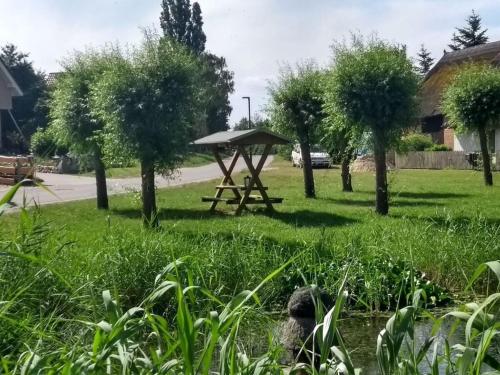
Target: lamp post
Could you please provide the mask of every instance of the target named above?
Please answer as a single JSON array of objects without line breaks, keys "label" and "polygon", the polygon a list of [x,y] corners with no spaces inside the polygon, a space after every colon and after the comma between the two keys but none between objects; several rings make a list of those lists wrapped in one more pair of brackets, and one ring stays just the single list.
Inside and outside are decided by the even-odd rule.
[{"label": "lamp post", "polygon": [[252,128],[251,117],[251,98],[248,96],[243,96],[242,99],[246,99],[248,102],[248,128],[250,129]]}]

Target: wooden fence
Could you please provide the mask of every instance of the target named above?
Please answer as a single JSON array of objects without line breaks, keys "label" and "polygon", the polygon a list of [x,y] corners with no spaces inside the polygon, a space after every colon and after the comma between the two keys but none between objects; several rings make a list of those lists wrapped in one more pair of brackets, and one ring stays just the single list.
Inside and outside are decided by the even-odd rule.
[{"label": "wooden fence", "polygon": [[0,184],[9,185],[13,185],[16,183],[21,181],[26,178],[33,178],[34,174],[34,163],[32,157],[14,157],[0,156]]},{"label": "wooden fence", "polygon": [[[418,151],[414,152],[409,152],[406,154],[395,154],[395,167],[399,169],[473,169],[473,166],[467,161],[467,152],[451,151]],[[500,170],[500,152],[499,150],[493,158],[494,164],[491,166],[497,170]]]}]

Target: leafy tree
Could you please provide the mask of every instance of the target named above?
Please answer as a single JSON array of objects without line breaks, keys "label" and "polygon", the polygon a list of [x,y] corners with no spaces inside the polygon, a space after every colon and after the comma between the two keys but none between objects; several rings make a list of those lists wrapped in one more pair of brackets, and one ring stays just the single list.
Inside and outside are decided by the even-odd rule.
[{"label": "leafy tree", "polygon": [[204,63],[202,80],[204,84],[203,96],[208,99],[205,105],[205,117],[206,129],[208,133],[212,133],[220,131],[224,131],[229,129],[228,121],[232,110],[229,99],[229,95],[234,91],[234,80],[233,82],[234,73],[228,70],[225,58],[209,53],[205,53],[200,57]]},{"label": "leafy tree", "polygon": [[453,34],[452,43],[448,45],[452,50],[458,50],[467,48],[487,43],[488,39],[490,39],[486,35],[487,29],[482,30],[481,21],[481,17],[472,10],[472,14],[466,19],[466,26],[462,28],[456,28],[457,32]]},{"label": "leafy tree", "polygon": [[225,57],[220,57],[205,51],[206,36],[203,30],[203,21],[201,8],[198,2],[194,2],[191,9],[190,0],[163,0],[162,4],[161,25],[164,32],[164,36],[170,38],[187,47],[203,61],[201,85],[200,86],[201,95],[205,100],[205,111],[202,117],[197,120],[197,128],[194,132],[196,136],[201,136],[219,131],[223,131],[229,128],[228,122],[232,109],[229,99],[229,95],[234,92],[234,73],[227,68]]},{"label": "leafy tree", "polygon": [[493,185],[493,179],[491,169],[491,161],[488,146],[488,131],[499,127],[500,113],[500,69],[487,65],[469,65],[460,70],[446,90],[443,96],[442,106],[443,112],[453,127],[459,132],[478,132],[483,162],[484,180],[486,185]]},{"label": "leafy tree", "polygon": [[302,155],[304,179],[305,196],[309,198],[315,198],[315,190],[313,172],[310,153],[310,146],[315,143],[319,126],[323,118],[323,94],[321,88],[322,73],[313,63],[306,63],[297,67],[296,72],[289,67],[282,70],[278,81],[271,85],[270,89],[271,99],[270,109],[271,121],[275,129],[296,138],[300,146]]},{"label": "leafy tree", "polygon": [[417,54],[418,70],[423,76],[427,74],[432,66],[434,62],[434,58],[431,57],[431,53],[425,48],[423,44],[422,44],[420,49],[418,53]]},{"label": "leafy tree", "polygon": [[362,133],[359,128],[348,124],[347,120],[341,115],[333,110],[333,106],[329,105],[330,101],[327,94],[325,96],[325,104],[324,108],[326,116],[323,122],[323,127],[321,143],[326,149],[333,160],[340,161],[341,165],[342,191],[347,192],[353,192],[352,181],[352,177],[350,173],[350,165],[354,158],[362,137]]},{"label": "leafy tree", "polygon": [[400,136],[402,130],[413,125],[416,112],[416,98],[419,79],[413,67],[404,50],[400,46],[392,45],[374,38],[366,42],[359,38],[354,38],[352,45],[334,45],[334,68],[327,78],[330,82],[328,96],[332,109],[345,119],[347,125],[359,127],[370,132],[374,153],[376,169],[376,212],[383,215],[387,215],[389,208],[386,163],[386,152],[391,143]]},{"label": "leafy tree", "polygon": [[158,226],[155,190],[155,171],[168,175],[179,166],[188,149],[190,128],[198,107],[198,93],[196,85],[199,81],[200,62],[184,47],[173,41],[148,33],[141,47],[137,49],[127,58],[123,58],[107,71],[93,90],[93,100],[99,114],[106,124],[105,139],[106,152],[113,154],[126,154],[138,159],[141,166],[143,217],[145,225]]},{"label": "leafy tree", "polygon": [[[24,135],[25,139],[20,136],[11,119],[6,113],[3,114],[2,123],[6,128],[7,148],[17,152],[27,152],[29,145],[29,140],[38,127],[45,128],[48,122],[47,115],[47,108],[45,104],[47,97],[47,87],[44,73],[35,70],[33,64],[29,59],[29,54],[19,51],[15,45],[11,44],[7,44],[0,49],[0,57],[22,90],[23,96],[14,98],[12,113]],[[0,148],[3,143],[0,139]]]},{"label": "leafy tree", "polygon": [[91,51],[76,54],[64,63],[64,72],[57,80],[50,102],[51,127],[56,135],[59,144],[67,145],[75,153],[81,155],[91,155],[94,163],[97,193],[97,209],[108,209],[108,202],[105,167],[103,159],[102,134],[105,124],[92,110],[91,91],[93,86],[100,80],[104,73],[118,58],[117,51],[110,50],[101,52]]},{"label": "leafy tree", "polygon": [[206,36],[203,30],[203,20],[201,12],[201,8],[198,2],[194,2],[192,8],[192,12],[190,22],[188,26],[188,31],[190,39],[189,42],[192,50],[199,54],[205,51]]}]

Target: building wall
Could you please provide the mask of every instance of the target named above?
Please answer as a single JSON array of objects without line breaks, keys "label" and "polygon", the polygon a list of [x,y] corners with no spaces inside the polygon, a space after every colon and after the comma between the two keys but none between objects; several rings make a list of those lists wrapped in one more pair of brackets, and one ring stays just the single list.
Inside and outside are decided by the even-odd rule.
[{"label": "building wall", "polygon": [[453,129],[451,128],[445,128],[443,131],[443,144],[447,146],[449,149],[454,150],[454,137],[455,133]]},{"label": "building wall", "polygon": [[[454,134],[454,144],[453,151],[476,152],[481,152],[480,146],[479,139],[476,133],[471,133],[467,134]],[[494,144],[495,151],[500,151],[500,129],[495,129]]]},{"label": "building wall", "polygon": [[0,75],[0,110],[8,110],[12,109],[12,92],[10,88],[8,87],[6,82],[3,78],[1,74]]}]

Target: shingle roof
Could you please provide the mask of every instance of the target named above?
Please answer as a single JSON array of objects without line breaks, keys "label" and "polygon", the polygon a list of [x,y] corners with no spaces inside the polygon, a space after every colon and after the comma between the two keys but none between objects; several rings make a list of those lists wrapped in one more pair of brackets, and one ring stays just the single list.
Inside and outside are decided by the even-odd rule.
[{"label": "shingle roof", "polygon": [[487,63],[496,65],[500,65],[500,41],[493,42],[452,52],[446,52],[443,56],[428,73],[424,80],[421,92],[421,117],[429,117],[441,114],[441,98],[444,90],[453,78],[460,65],[467,63]]},{"label": "shingle roof", "polygon": [[249,129],[251,130],[228,131],[218,132],[199,139],[194,141],[193,144],[198,145],[241,145],[264,144],[286,144],[290,142],[288,138],[265,129]]}]

